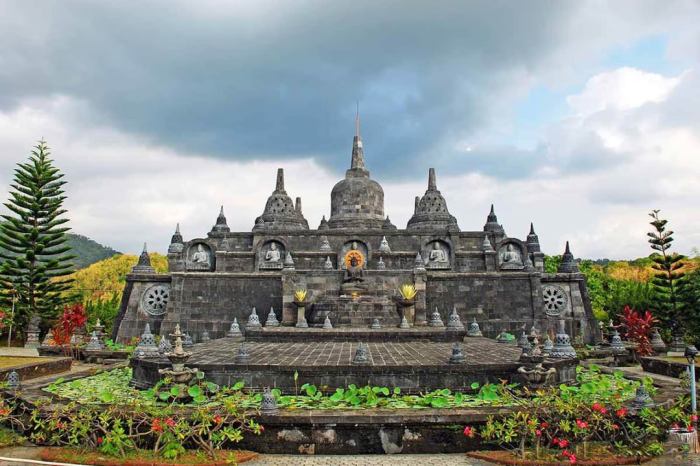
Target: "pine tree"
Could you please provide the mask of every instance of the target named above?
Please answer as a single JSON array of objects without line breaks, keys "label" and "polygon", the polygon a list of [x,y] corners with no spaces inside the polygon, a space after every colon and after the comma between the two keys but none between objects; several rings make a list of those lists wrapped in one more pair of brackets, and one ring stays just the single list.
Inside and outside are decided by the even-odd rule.
[{"label": "pine tree", "polygon": [[654,292],[654,299],[657,317],[669,324],[674,337],[674,343],[681,344],[680,339],[683,333],[681,325],[683,303],[682,299],[685,273],[683,269],[685,256],[670,251],[673,240],[673,231],[665,229],[668,221],[659,217],[659,210],[653,210],[649,215],[654,219],[650,224],[654,227],[654,231],[648,232],[650,247],[659,253],[651,256],[653,262],[652,267],[655,271],[651,281]]},{"label": "pine tree", "polygon": [[20,329],[24,329],[29,320],[36,315],[50,323],[56,318],[63,305],[71,299],[67,292],[72,279],[65,277],[72,272],[70,248],[66,243],[66,232],[70,229],[64,226],[68,219],[62,217],[67,211],[61,207],[65,198],[63,188],[66,182],[62,180],[63,175],[49,157],[49,149],[44,141],[40,141],[31,154],[27,162],[17,164],[8,202],[4,204],[10,212],[1,216],[4,220],[0,226],[0,257],[4,260],[0,272],[0,299],[7,308],[15,300],[15,325]]}]

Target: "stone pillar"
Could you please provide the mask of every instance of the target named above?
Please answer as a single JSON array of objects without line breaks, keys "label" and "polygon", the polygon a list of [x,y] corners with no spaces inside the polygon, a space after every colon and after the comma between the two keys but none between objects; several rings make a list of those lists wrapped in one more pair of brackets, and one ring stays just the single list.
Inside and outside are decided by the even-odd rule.
[{"label": "stone pillar", "polygon": [[185,261],[181,259],[182,253],[174,253],[170,252],[167,254],[168,264],[168,268],[169,272],[181,272],[185,271]]},{"label": "stone pillar", "polygon": [[295,326],[297,319],[297,309],[294,303],[294,293],[299,286],[298,283],[298,278],[295,269],[286,268],[282,270],[282,274],[281,278],[282,282],[282,315],[281,326]]},{"label": "stone pillar", "polygon": [[427,307],[426,303],[427,273],[425,270],[414,269],[414,283],[417,293],[414,306],[415,312],[415,317],[414,326],[427,326]]},{"label": "stone pillar", "polygon": [[541,252],[535,252],[533,253],[532,254],[533,264],[535,268],[538,272],[544,272],[544,260],[545,254]]},{"label": "stone pillar", "polygon": [[493,272],[497,270],[497,252],[492,250],[490,251],[484,251],[485,259],[485,267],[487,272]]}]

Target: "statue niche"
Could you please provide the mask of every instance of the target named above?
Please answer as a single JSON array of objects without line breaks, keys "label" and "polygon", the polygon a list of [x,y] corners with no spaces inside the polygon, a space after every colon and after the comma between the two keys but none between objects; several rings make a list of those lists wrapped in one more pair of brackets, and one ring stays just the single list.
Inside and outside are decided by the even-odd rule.
[{"label": "statue niche", "polygon": [[285,255],[285,248],[283,244],[277,241],[269,241],[264,244],[260,250],[258,264],[259,262],[259,269],[282,269]]},{"label": "statue niche", "polygon": [[422,256],[426,259],[425,269],[450,269],[450,249],[448,244],[439,240],[428,242],[425,247]]},{"label": "statue niche", "polygon": [[343,247],[344,254],[342,260],[344,270],[343,275],[343,281],[341,288],[343,294],[358,292],[366,289],[364,282],[364,267],[366,264],[366,254],[363,250],[363,244],[354,241]]},{"label": "statue niche", "polygon": [[188,251],[187,270],[198,271],[207,271],[212,270],[213,267],[211,249],[206,243],[199,242],[191,245]]},{"label": "statue niche", "polygon": [[498,257],[501,270],[521,270],[525,268],[522,249],[518,244],[512,242],[508,242],[499,247]]}]

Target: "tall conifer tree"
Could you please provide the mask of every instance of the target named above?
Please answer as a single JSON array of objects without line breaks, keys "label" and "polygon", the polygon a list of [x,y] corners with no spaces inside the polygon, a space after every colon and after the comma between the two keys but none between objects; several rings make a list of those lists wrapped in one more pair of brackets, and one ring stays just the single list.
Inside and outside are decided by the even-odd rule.
[{"label": "tall conifer tree", "polygon": [[65,199],[63,174],[53,164],[48,147],[44,141],[40,141],[31,154],[27,162],[17,164],[8,202],[4,204],[10,212],[2,216],[3,221],[0,225],[0,256],[3,261],[0,271],[1,298],[4,305],[9,307],[14,297],[15,303],[15,325],[22,330],[33,316],[39,316],[46,321],[52,321],[70,298],[67,294],[72,280],[67,277],[72,271],[70,248],[66,242],[66,232],[70,229],[64,225],[69,220],[62,215],[67,212],[62,206]]}]

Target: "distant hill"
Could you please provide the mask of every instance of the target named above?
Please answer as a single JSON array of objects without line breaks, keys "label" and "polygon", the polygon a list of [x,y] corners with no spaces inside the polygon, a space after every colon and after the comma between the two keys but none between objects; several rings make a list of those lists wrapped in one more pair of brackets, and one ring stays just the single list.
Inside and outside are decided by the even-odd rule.
[{"label": "distant hill", "polygon": [[77,256],[74,260],[75,268],[80,269],[84,268],[96,262],[103,260],[121,253],[109,247],[102,245],[91,239],[81,235],[69,233],[67,235],[68,239],[68,243],[72,249],[72,254]]}]

